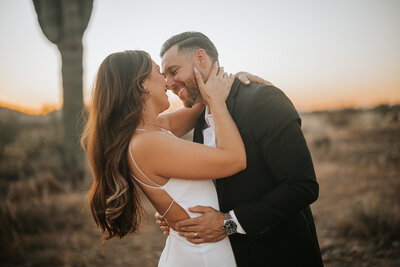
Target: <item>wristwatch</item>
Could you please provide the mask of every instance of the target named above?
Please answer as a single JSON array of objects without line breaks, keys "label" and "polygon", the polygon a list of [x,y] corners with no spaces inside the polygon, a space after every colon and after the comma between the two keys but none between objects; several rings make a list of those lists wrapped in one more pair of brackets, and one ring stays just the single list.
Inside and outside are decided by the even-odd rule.
[{"label": "wristwatch", "polygon": [[230,213],[224,213],[224,223],[222,227],[222,229],[228,234],[226,235],[230,235],[236,233],[237,233],[237,224],[233,221],[231,216]]}]

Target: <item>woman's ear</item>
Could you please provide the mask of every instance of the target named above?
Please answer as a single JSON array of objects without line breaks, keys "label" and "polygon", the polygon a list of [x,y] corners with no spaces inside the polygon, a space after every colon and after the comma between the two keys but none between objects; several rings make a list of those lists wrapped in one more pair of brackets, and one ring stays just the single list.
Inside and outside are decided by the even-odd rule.
[{"label": "woman's ear", "polygon": [[142,88],[147,91],[148,91],[147,84],[147,79],[143,80],[143,82],[141,84]]}]

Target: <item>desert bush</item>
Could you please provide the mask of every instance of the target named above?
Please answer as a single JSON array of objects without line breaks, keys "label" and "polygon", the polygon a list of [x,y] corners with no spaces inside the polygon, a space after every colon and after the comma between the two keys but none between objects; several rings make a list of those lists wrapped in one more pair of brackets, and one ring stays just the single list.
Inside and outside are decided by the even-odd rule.
[{"label": "desert bush", "polygon": [[373,110],[383,115],[387,114],[388,113],[392,110],[392,107],[390,105],[386,104],[382,104],[380,105],[379,105],[373,108]]},{"label": "desert bush", "polygon": [[54,177],[51,172],[45,172],[39,178],[31,179],[24,181],[20,181],[10,184],[7,196],[7,199],[14,202],[29,201],[33,199],[38,199],[45,198],[51,195],[65,191],[66,186],[56,179]]},{"label": "desert bush", "polygon": [[54,120],[50,120],[45,123],[24,123],[18,124],[18,135],[13,142],[3,143],[3,157],[0,163],[0,179],[3,181],[13,182],[17,180],[25,180],[35,178],[39,178],[49,172],[50,174],[61,181],[64,173],[62,161],[62,138],[59,133],[58,123]]},{"label": "desert bush", "polygon": [[2,160],[4,155],[4,151],[7,145],[13,142],[17,137],[20,131],[21,127],[19,121],[15,118],[11,116],[4,120],[0,120],[0,160]]},{"label": "desert bush", "polygon": [[328,152],[331,146],[331,139],[327,136],[321,136],[323,137],[316,138],[316,139],[312,141],[311,146],[313,149],[314,150],[324,153]]},{"label": "desert bush", "polygon": [[79,218],[83,218],[82,211],[84,207],[84,201],[81,195],[78,196],[70,192],[59,194],[52,196],[45,196],[38,198],[34,198],[16,202],[9,199],[2,201],[0,205],[0,242],[11,239],[17,239],[22,235],[33,235],[46,232],[47,233],[80,227],[83,223]]},{"label": "desert bush", "polygon": [[48,216],[46,207],[37,201],[31,201],[17,204],[10,201],[4,201],[0,207],[0,237],[1,243],[17,239],[23,235],[32,235],[53,230],[53,228]]},{"label": "desert bush", "polygon": [[[81,231],[87,224],[87,214],[84,214],[83,210],[85,206],[85,198],[83,194],[69,191],[52,195],[45,195],[24,200],[20,197],[25,191],[18,186],[13,190],[23,190],[18,193],[19,201],[12,201],[8,199],[0,202],[0,265],[4,264],[14,266],[55,266],[63,266],[64,251],[70,246],[60,236],[68,237],[72,233],[76,231]],[[38,184],[38,189],[34,190],[36,192],[40,191],[43,183],[48,184],[50,182],[43,182]],[[88,233],[83,232],[85,236]]]},{"label": "desert bush", "polygon": [[326,121],[328,122],[335,127],[342,128],[346,127],[347,126],[352,122],[354,115],[358,113],[359,111],[360,110],[349,108],[345,109],[332,111],[326,113]]},{"label": "desert bush", "polygon": [[338,223],[338,229],[340,233],[346,236],[349,235],[361,238],[370,239],[382,244],[390,244],[396,240],[400,240],[400,204],[399,197],[393,196],[388,196],[372,194],[368,194],[355,204],[353,206],[349,213],[344,216]]}]

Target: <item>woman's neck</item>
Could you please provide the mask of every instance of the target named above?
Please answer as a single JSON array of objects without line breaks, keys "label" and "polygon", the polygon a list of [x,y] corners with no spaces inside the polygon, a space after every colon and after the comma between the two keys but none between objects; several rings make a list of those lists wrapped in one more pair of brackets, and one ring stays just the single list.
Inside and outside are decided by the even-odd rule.
[{"label": "woman's neck", "polygon": [[157,113],[150,109],[144,109],[142,120],[139,124],[137,128],[140,128],[150,130],[159,130],[161,127],[159,118]]}]

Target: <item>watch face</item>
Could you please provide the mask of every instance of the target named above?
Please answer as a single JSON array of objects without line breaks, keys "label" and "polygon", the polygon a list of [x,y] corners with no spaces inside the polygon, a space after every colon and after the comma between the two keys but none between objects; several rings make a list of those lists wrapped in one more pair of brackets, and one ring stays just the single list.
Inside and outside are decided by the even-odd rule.
[{"label": "watch face", "polygon": [[234,221],[230,220],[229,220],[227,221],[226,221],[223,227],[225,231],[228,235],[235,233],[236,233],[237,227],[236,223]]}]

